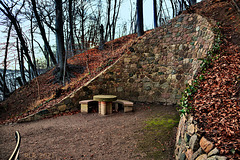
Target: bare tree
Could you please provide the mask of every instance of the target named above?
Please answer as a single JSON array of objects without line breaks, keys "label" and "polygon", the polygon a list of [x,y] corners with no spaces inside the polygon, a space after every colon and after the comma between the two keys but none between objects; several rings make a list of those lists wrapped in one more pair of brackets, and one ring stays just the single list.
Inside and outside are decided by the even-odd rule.
[{"label": "bare tree", "polygon": [[53,63],[55,66],[57,63],[57,62],[50,46],[47,39],[45,30],[43,25],[40,19],[39,15],[37,11],[36,2],[35,0],[31,0],[35,17],[37,21],[37,23],[39,27],[41,34],[43,40],[46,47],[46,50],[50,56]]},{"label": "bare tree", "polygon": [[116,26],[118,18],[121,5],[122,1],[123,0],[116,1],[118,0],[115,0],[114,3],[113,13],[112,22],[112,26],[111,24],[112,28],[111,26],[112,30],[112,35],[111,40],[115,39]]},{"label": "bare tree", "polygon": [[[35,77],[36,76],[37,76],[36,66],[34,66],[34,64],[32,62],[31,58],[29,54],[29,50],[26,42],[23,35],[21,28],[17,19],[17,16],[14,16],[12,12],[12,9],[7,5],[8,4],[2,1],[0,1],[0,3],[3,8],[0,8],[0,10],[4,15],[8,17],[8,18],[11,22],[13,25],[15,29],[21,44],[21,47],[23,51],[23,53],[27,59],[27,61],[31,67],[33,71]],[[22,5],[20,8],[21,9],[24,5],[24,1]]]}]

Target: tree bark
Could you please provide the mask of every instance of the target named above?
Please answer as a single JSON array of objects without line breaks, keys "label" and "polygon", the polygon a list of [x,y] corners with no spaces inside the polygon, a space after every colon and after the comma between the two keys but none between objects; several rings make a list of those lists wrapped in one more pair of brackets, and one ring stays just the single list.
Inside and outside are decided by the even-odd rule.
[{"label": "tree bark", "polygon": [[102,24],[101,23],[100,30],[100,39],[99,50],[103,50],[104,48],[104,28]]},{"label": "tree bark", "polygon": [[84,50],[85,48],[85,19],[86,21],[85,16],[85,7],[83,3],[82,2],[80,9],[81,24],[81,49]]},{"label": "tree bark", "polygon": [[75,48],[75,44],[73,34],[73,11],[72,7],[73,3],[72,5],[72,0],[69,0],[69,21],[70,35],[70,47],[74,55],[76,54]]},{"label": "tree bark", "polygon": [[196,4],[196,0],[190,0],[190,4],[191,6]]},{"label": "tree bark", "polygon": [[119,13],[122,0],[119,0],[118,3],[118,9],[117,6],[117,0],[115,0],[114,7],[114,11],[112,25],[112,36],[111,40],[114,40],[115,39],[115,35],[116,25]]},{"label": "tree bark", "polygon": [[7,89],[6,81],[6,77],[7,65],[7,61],[8,49],[10,36],[12,27],[12,23],[10,23],[10,24],[7,37],[6,47],[5,52],[4,63],[3,78],[2,76],[3,84],[3,88],[2,86],[3,90],[3,97],[4,101],[6,97],[7,98],[9,96],[10,92],[8,88]]},{"label": "tree bark", "polygon": [[[4,84],[4,82],[2,83],[3,80],[3,76],[2,73],[0,72],[0,85],[1,87],[0,87],[0,90],[4,93],[4,90],[5,90],[5,94],[8,93],[10,94],[10,92],[7,86],[6,86],[6,84]],[[5,95],[5,98],[6,98],[6,95]],[[4,94],[3,94],[4,97]],[[4,88],[6,88],[4,89]],[[1,81],[2,80],[2,81]]]},{"label": "tree bark", "polygon": [[21,77],[24,85],[25,84],[26,84],[25,74],[24,69],[24,60],[23,55],[24,57],[23,52],[23,48],[21,47],[19,47],[18,37],[16,42],[17,44],[17,46],[18,60],[20,68]]},{"label": "tree bark", "polygon": [[[33,28],[33,14],[31,17],[31,25],[30,23],[31,27],[30,25],[31,29],[30,27],[31,32],[30,30],[31,34],[31,44],[32,56],[34,65],[36,66],[36,61],[34,49],[34,41]],[[30,70],[29,68],[29,71],[31,74]]]},{"label": "tree bark", "polygon": [[157,4],[156,0],[153,0],[153,8],[154,22],[154,28],[157,28],[158,27],[157,20],[158,19],[157,16]]},{"label": "tree bark", "polygon": [[143,23],[143,0],[137,0],[137,8],[136,6],[137,14],[137,29],[138,37],[142,36],[144,33],[144,31],[143,26],[144,28]]},{"label": "tree bark", "polygon": [[173,13],[172,17],[173,15],[173,19],[174,18],[176,14],[175,13],[176,11],[174,5],[173,0],[170,0],[172,7]]},{"label": "tree bark", "polygon": [[108,41],[109,33],[110,35],[109,31],[111,31],[110,20],[111,6],[111,0],[107,0],[107,21],[105,35],[105,41],[106,43]]},{"label": "tree bark", "polygon": [[57,52],[59,56],[59,69],[60,67],[59,76],[59,80],[63,80],[64,71],[65,57],[64,41],[63,26],[63,15],[62,4],[62,0],[55,0],[56,10],[56,36],[57,48]]}]

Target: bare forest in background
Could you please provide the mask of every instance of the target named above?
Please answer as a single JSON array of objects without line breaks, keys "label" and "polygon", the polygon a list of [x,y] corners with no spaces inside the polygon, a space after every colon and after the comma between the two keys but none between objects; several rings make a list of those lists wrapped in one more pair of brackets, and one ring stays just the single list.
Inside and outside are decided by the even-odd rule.
[{"label": "bare forest in background", "polygon": [[[80,54],[89,49],[95,47],[100,50],[104,50],[104,43],[119,37],[129,34],[136,33],[140,36],[144,34],[143,6],[145,1],[141,0],[51,0],[0,0],[0,24],[1,33],[4,37],[0,44],[1,53],[0,72],[0,100],[6,99],[15,90],[45,71],[55,67],[54,73],[55,79],[54,83],[60,83],[64,85],[66,81],[71,78],[71,66],[68,65],[66,60],[76,54]],[[154,28],[161,26],[190,6],[197,2],[194,0],[153,0],[152,8],[154,20]],[[120,17],[123,5],[130,6],[129,17]]]}]

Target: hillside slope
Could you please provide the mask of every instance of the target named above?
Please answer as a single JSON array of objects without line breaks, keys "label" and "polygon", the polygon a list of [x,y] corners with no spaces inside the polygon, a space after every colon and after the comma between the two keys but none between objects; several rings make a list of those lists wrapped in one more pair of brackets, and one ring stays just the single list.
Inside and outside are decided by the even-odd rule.
[{"label": "hillside slope", "polygon": [[[240,13],[235,5],[233,1],[221,1],[215,0],[213,1],[204,1],[193,7],[191,11],[212,19],[219,22],[221,31],[223,35],[222,44],[220,50],[218,59],[214,61],[210,64],[210,67],[203,72],[199,73],[203,78],[199,85],[197,93],[193,97],[191,103],[194,109],[193,113],[196,121],[198,122],[200,131],[199,132],[209,139],[214,142],[214,144],[219,150],[221,155],[225,155],[230,159],[240,159]],[[238,6],[240,6],[240,0],[236,1]]]},{"label": "hillside slope", "polygon": [[43,74],[32,80],[32,81],[16,90],[8,99],[0,103],[0,123],[13,122],[20,118],[25,117],[30,114],[34,113],[44,108],[49,107],[62,100],[66,96],[76,89],[80,87],[85,83],[94,77],[108,66],[114,63],[123,53],[128,52],[128,47],[137,37],[136,33],[131,35],[125,36],[106,43],[104,50],[101,51],[96,48],[88,50],[86,52],[76,55],[68,60],[71,72],[74,74],[75,78],[71,78],[71,81],[66,84],[66,87],[59,84],[54,84],[52,81],[54,80],[53,69]]}]

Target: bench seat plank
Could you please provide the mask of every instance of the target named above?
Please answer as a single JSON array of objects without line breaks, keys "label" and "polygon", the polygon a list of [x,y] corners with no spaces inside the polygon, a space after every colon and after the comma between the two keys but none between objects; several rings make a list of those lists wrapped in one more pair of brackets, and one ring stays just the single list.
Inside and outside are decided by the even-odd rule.
[{"label": "bench seat plank", "polygon": [[113,102],[113,104],[114,102],[117,110],[118,108],[118,103],[123,105],[125,114],[127,112],[132,112],[133,110],[133,102],[132,102],[125,100],[121,100],[119,99]]},{"label": "bench seat plank", "polygon": [[91,100],[81,100],[83,101],[79,101],[79,103],[81,106],[81,113],[89,113],[89,103],[94,102],[98,103],[97,102],[99,101]]}]

